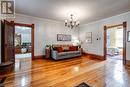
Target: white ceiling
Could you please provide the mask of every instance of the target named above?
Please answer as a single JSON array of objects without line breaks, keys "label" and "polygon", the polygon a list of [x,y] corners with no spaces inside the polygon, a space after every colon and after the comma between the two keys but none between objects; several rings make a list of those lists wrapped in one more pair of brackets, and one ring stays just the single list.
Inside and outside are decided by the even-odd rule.
[{"label": "white ceiling", "polygon": [[74,14],[78,19],[81,23],[87,23],[98,20],[109,17],[119,14],[129,11],[130,11],[130,0],[15,0],[16,8],[16,13],[18,13],[28,15],[38,17],[50,19],[54,20],[63,21],[70,16],[69,15],[69,14],[74,13]]}]

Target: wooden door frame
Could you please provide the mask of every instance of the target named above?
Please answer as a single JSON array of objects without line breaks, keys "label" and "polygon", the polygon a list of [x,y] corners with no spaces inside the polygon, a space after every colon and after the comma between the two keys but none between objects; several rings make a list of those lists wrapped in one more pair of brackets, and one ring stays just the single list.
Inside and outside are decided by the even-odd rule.
[{"label": "wooden door frame", "polygon": [[107,29],[120,26],[123,26],[123,64],[126,65],[126,40],[127,42],[126,38],[127,26],[127,22],[124,22],[121,24],[109,26],[104,26],[104,60],[106,60],[107,56],[106,58],[107,50]]},{"label": "wooden door frame", "polygon": [[31,42],[32,48],[31,47],[32,54],[32,60],[34,60],[35,59],[34,54],[34,29],[35,25],[33,24],[27,24],[19,23],[15,23],[15,27],[16,26],[29,27],[31,28],[31,40],[32,44]]}]

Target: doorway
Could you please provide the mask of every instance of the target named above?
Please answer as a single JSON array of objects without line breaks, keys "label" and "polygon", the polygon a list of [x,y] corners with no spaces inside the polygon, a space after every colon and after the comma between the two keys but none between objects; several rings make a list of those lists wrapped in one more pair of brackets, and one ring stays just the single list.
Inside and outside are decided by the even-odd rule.
[{"label": "doorway", "polygon": [[[23,65],[27,65],[29,66],[29,68],[32,67],[28,65],[32,65],[31,64],[31,60],[34,59],[34,24],[28,24],[14,23],[14,21],[9,21],[11,22],[4,20],[2,21],[1,22],[1,33],[2,31],[1,36],[1,51],[2,49],[1,53],[2,59],[1,57],[1,62],[3,65],[4,70],[9,71],[7,70],[11,71],[9,70],[13,71],[12,70],[18,71],[21,70],[25,69],[24,70],[28,68],[28,67],[27,66],[22,68],[20,67]],[[19,34],[18,32],[15,28],[17,28],[21,30],[23,27],[26,31],[26,28],[31,29],[31,44],[26,42],[24,43],[23,44],[21,39],[19,39],[19,40],[15,42],[15,34],[17,38],[21,38],[22,37],[19,31]],[[22,60],[17,61],[15,58],[15,55],[16,51],[15,53],[16,49],[15,51],[16,47],[15,46],[19,47],[20,49],[19,49],[20,53],[22,51],[23,54],[26,53],[26,52],[31,52],[31,56],[29,64],[27,63],[29,62],[21,61]],[[25,48],[30,46],[31,48],[31,50],[29,51],[29,47],[27,50],[27,48]],[[21,45],[25,47],[21,47],[21,49],[20,47]],[[5,66],[7,66],[6,68],[5,70]],[[18,34],[16,34],[17,31]],[[16,30],[16,32],[14,31]],[[23,48],[25,49],[22,49]],[[22,63],[23,62],[25,63]]]},{"label": "doorway", "polygon": [[31,50],[32,48],[31,43],[32,45],[31,36],[31,28],[29,27],[17,26],[16,24],[15,29],[15,59],[24,58],[32,58],[31,54],[32,54]]},{"label": "doorway", "polygon": [[26,58],[30,59],[34,59],[34,24],[27,24],[15,23],[15,42],[14,40],[15,44],[14,43],[15,47],[15,60],[18,59],[28,59]]},{"label": "doorway", "polygon": [[115,59],[118,60],[122,60],[123,58],[123,26],[120,26],[116,27],[107,29],[107,58]]},{"label": "doorway", "polygon": [[107,59],[122,60],[122,61],[125,66],[126,62],[126,22],[123,22],[122,24],[110,26],[104,26],[104,58]]}]

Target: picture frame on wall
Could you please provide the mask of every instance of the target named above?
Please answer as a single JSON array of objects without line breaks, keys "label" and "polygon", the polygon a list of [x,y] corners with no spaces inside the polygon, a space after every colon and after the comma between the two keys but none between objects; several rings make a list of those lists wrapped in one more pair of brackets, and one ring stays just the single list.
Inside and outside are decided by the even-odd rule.
[{"label": "picture frame on wall", "polygon": [[127,41],[130,42],[130,31],[128,31],[127,36]]},{"label": "picture frame on wall", "polygon": [[86,35],[86,43],[92,43],[92,32],[87,32]]},{"label": "picture frame on wall", "polygon": [[57,41],[71,41],[71,35],[61,34],[57,34]]}]

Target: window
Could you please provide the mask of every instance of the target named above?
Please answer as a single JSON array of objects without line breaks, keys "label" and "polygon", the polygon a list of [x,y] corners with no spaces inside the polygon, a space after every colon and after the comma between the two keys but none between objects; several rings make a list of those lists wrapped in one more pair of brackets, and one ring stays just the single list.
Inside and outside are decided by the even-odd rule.
[{"label": "window", "polygon": [[121,47],[122,49],[123,45],[123,29],[117,29],[115,33],[116,35],[115,34],[116,38],[116,47]]}]

